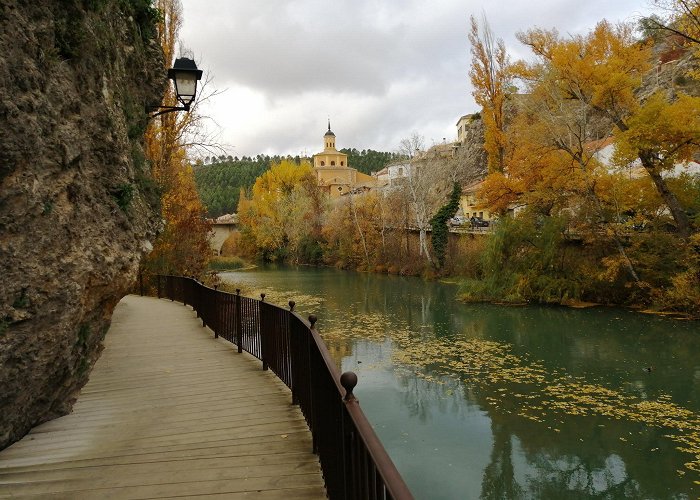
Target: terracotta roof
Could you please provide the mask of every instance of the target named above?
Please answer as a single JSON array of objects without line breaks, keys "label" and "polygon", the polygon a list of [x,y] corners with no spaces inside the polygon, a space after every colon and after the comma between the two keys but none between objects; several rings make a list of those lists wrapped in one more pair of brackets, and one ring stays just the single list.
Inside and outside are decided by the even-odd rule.
[{"label": "terracotta roof", "polygon": [[584,144],[585,149],[588,151],[592,151],[594,152],[599,151],[610,145],[614,143],[614,137],[607,137],[599,140],[590,141]]},{"label": "terracotta roof", "polygon": [[472,191],[476,191],[480,188],[484,181],[485,180],[481,179],[470,183],[462,188],[463,193],[466,193]]}]

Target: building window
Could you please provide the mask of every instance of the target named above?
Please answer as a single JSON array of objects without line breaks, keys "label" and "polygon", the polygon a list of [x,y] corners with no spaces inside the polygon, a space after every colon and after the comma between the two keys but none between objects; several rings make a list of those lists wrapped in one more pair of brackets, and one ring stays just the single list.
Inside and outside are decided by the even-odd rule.
[{"label": "building window", "polygon": [[335,161],[331,161],[331,166],[335,166]]},{"label": "building window", "polygon": [[342,166],[344,166],[344,161],[341,161],[340,164]]},{"label": "building window", "polygon": [[321,166],[325,166],[325,161],[321,161]]},{"label": "building window", "polygon": [[399,167],[398,170],[398,175],[401,176],[403,175],[403,167]]}]

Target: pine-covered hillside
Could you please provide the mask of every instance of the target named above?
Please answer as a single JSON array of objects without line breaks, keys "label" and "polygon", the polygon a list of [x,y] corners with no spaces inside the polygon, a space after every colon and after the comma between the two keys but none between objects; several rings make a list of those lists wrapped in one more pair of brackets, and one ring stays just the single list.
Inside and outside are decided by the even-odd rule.
[{"label": "pine-covered hillside", "polygon": [[200,197],[207,210],[208,216],[214,218],[224,214],[236,212],[241,188],[247,190],[251,188],[256,178],[268,169],[271,163],[278,160],[267,156],[259,155],[254,158],[245,157],[241,159],[231,157],[218,159],[205,163],[199,162],[194,165],[195,178]]}]

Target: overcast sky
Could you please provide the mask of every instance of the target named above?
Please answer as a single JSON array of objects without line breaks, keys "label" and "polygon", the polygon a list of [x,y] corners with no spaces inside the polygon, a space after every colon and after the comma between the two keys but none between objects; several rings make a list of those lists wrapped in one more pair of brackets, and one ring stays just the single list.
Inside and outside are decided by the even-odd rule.
[{"label": "overcast sky", "polygon": [[232,155],[281,154],[314,154],[322,149],[322,139],[329,117],[339,147],[395,151],[400,141],[415,132],[425,137],[426,144],[456,140],[456,123],[460,116],[478,110],[471,93],[468,71],[471,58],[467,36],[470,14],[480,18],[485,12],[495,36],[503,38],[512,59],[527,57],[527,50],[516,41],[514,33],[533,27],[556,28],[562,33],[584,33],[605,17],[609,21],[635,20],[649,12],[648,0],[544,0],[488,2],[473,0],[182,0],[184,19],[180,37],[185,47],[192,51],[198,65],[213,79],[210,87],[222,91],[202,110],[217,123],[221,142],[227,144]]}]

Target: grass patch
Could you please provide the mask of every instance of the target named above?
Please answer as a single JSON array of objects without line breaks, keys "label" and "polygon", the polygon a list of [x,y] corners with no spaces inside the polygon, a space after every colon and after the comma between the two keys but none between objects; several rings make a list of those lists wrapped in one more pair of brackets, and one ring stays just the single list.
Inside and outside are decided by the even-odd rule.
[{"label": "grass patch", "polygon": [[130,184],[126,183],[118,186],[110,193],[122,211],[126,212],[134,196],[134,187]]},{"label": "grass patch", "polygon": [[213,257],[209,262],[209,269],[216,271],[231,271],[241,269],[247,266],[245,261],[238,257],[222,257]]}]

